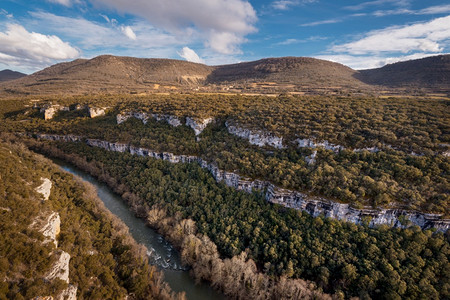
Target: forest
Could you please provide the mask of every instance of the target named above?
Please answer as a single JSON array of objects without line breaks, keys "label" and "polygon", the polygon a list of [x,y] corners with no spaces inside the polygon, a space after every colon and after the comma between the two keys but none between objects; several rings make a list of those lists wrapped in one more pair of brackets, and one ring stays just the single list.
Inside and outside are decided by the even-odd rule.
[{"label": "forest", "polygon": [[[295,298],[300,295],[328,297],[321,292],[332,294],[334,298],[389,299],[444,299],[450,297],[449,234],[412,227],[402,229],[385,226],[372,227],[338,221],[321,216],[314,218],[303,212],[268,203],[260,192],[247,193],[235,190],[215,181],[211,174],[196,164],[172,164],[165,161],[122,153],[110,152],[81,143],[44,142],[25,139],[23,134],[49,133],[63,135],[69,134],[144,147],[156,151],[199,156],[223,169],[256,179],[267,180],[279,186],[349,204],[355,207],[394,208],[411,209],[450,216],[448,184],[450,160],[444,153],[448,150],[450,140],[449,101],[429,98],[374,98],[324,97],[281,95],[277,97],[209,94],[170,94],[145,96],[127,95],[82,96],[34,100],[29,98],[5,100],[0,107],[0,131],[16,134],[37,152],[66,159],[104,181],[125,199],[138,216],[147,218],[149,224],[159,230],[179,247],[186,263],[192,266],[196,278],[206,280],[233,298]],[[165,122],[150,118],[146,124],[133,118],[117,125],[116,115],[128,110],[177,116],[183,125],[186,117],[201,119],[213,116],[215,120],[198,136],[186,125],[174,127]],[[283,138],[284,148],[260,147],[229,133],[224,123],[230,120],[244,128],[256,131],[261,130]],[[50,102],[71,107],[87,105],[106,108],[106,116],[90,118],[85,109],[58,112],[52,120],[45,120],[37,107]],[[341,145],[344,149],[336,152],[322,148],[299,148],[294,141],[304,138]],[[367,147],[377,147],[380,151],[352,151]],[[308,158],[317,150],[315,163],[308,163]]]},{"label": "forest", "polygon": [[[259,96],[192,95],[144,96],[106,96],[96,99],[96,106],[110,108],[106,116],[90,119],[83,110],[58,113],[54,119],[45,121],[39,110],[31,108],[30,100],[16,101],[5,101],[0,113],[4,116],[3,131],[72,134],[115,142],[123,142],[157,151],[196,155],[217,164],[219,168],[253,178],[268,180],[281,187],[325,197],[334,201],[350,203],[355,207],[395,207],[442,214],[448,218],[450,214],[448,187],[450,159],[442,153],[448,150],[450,126],[447,116],[449,101],[428,99],[386,99],[280,96],[276,98]],[[173,127],[163,121],[149,119],[146,125],[136,119],[131,119],[117,126],[116,117],[121,111],[146,111],[177,116],[182,119],[188,116],[203,118],[211,116],[216,118],[216,122],[207,126],[197,140],[192,129],[186,126]],[[283,137],[286,148],[280,149],[252,145],[246,140],[229,134],[224,124],[225,120],[234,120],[243,127],[258,128]],[[297,147],[291,142],[299,137],[331,142],[347,148],[337,153],[323,148],[314,149]],[[57,100],[61,105],[87,104],[90,99],[79,97],[74,99]],[[368,151],[354,152],[352,148],[371,147],[378,146],[382,150],[375,153]],[[307,164],[307,158],[317,149],[316,164]]]},{"label": "forest", "polygon": [[[267,275],[284,278],[300,278],[314,281],[318,287],[329,293],[344,297],[358,296],[364,299],[421,299],[442,299],[448,297],[450,284],[448,276],[450,265],[448,261],[450,246],[448,233],[438,233],[431,230],[422,231],[418,226],[405,229],[395,229],[384,226],[372,228],[321,217],[314,218],[306,213],[267,203],[259,193],[248,194],[217,183],[209,173],[194,164],[172,164],[161,160],[108,151],[78,143],[51,143],[51,145],[33,142],[31,148],[48,155],[57,155],[63,153],[73,162],[106,182],[127,200],[139,215],[158,220],[160,214],[192,219],[198,231],[211,239],[222,258],[238,257],[243,251],[255,261],[257,269]],[[221,282],[221,278],[214,278],[213,282]],[[205,266],[196,271],[202,274]]]},{"label": "forest", "polygon": [[[67,288],[67,283],[58,279],[49,281],[44,278],[55,261],[55,256],[51,255],[55,250],[54,243],[44,243],[44,236],[32,227],[33,220],[52,211],[57,211],[61,217],[61,231],[58,237],[58,247],[71,255],[69,270],[70,284],[77,286],[77,299],[115,299],[127,297],[131,299],[183,299],[183,294],[175,295],[163,280],[162,273],[148,263],[145,249],[129,237],[128,228],[108,211],[97,197],[94,188],[64,172],[43,157],[27,150],[22,144],[5,142],[3,135],[0,145],[0,159],[2,163],[0,170],[0,194],[5,196],[0,198],[0,245],[0,278],[5,279],[0,282],[0,299],[31,299],[38,296],[58,295],[63,289]],[[40,184],[40,177],[50,178],[53,183],[50,198],[43,202],[34,189]]]}]

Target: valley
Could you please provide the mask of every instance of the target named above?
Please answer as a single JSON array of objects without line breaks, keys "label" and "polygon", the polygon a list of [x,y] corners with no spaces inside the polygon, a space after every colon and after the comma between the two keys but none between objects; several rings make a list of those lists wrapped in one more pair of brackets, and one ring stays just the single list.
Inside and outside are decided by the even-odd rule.
[{"label": "valley", "polygon": [[[202,283],[198,297],[226,297],[238,299],[444,299],[449,296],[448,258],[450,217],[449,172],[450,161],[449,84],[449,54],[390,65],[378,69],[357,71],[337,63],[304,57],[273,58],[222,66],[213,66],[167,59],[144,59],[104,55],[89,60],[81,59],[52,66],[31,75],[0,84],[0,125],[2,161],[8,162],[1,170],[4,201],[1,212],[6,216],[14,211],[26,228],[29,221],[24,215],[59,216],[61,233],[55,233],[54,243],[45,243],[46,235],[23,228],[21,238],[28,236],[45,242],[36,251],[40,253],[39,272],[27,272],[25,278],[6,270],[27,264],[3,253],[0,271],[8,279],[0,291],[8,298],[19,290],[24,298],[51,295],[58,299],[76,288],[77,298],[196,299],[194,281]],[[147,249],[137,244],[124,225],[106,212],[90,188],[60,170],[41,155],[69,164],[108,186],[139,221],[137,227],[149,226],[167,240],[167,248],[174,247],[181,258],[172,259],[177,268],[188,270],[193,278],[188,279],[157,268],[148,251],[157,241],[137,240],[144,243]],[[56,253],[65,253],[71,257],[63,263],[70,269],[62,281],[48,281],[47,270],[57,258]],[[14,234],[7,217],[4,228],[11,245]],[[21,176],[27,183],[23,192],[14,184]],[[86,253],[105,253],[95,262]],[[21,208],[12,207],[17,198]],[[48,200],[38,202],[39,194]],[[164,283],[163,272],[170,284]]]}]

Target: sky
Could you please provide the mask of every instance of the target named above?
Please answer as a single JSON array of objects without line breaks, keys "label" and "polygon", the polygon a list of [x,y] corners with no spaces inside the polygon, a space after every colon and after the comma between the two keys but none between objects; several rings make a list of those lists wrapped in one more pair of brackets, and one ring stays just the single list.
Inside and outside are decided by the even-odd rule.
[{"label": "sky", "polygon": [[81,58],[91,58],[104,54],[151,58],[173,58],[214,65],[233,63],[255,60],[268,57],[305,56],[335,61],[357,69],[377,68],[389,63],[435,55],[450,53],[450,5],[449,1],[425,0],[375,0],[371,1],[325,0],[87,0],[0,0],[0,69],[11,69],[29,74],[54,64]]}]

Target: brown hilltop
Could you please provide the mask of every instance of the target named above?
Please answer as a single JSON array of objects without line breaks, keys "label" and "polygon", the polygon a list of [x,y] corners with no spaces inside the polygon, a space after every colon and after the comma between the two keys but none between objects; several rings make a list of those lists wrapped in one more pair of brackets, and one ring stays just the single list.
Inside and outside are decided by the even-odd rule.
[{"label": "brown hilltop", "polygon": [[208,77],[208,82],[220,83],[221,82],[231,82],[252,81],[256,82],[265,81],[272,81],[280,83],[299,84],[316,84],[320,85],[327,84],[335,85],[346,84],[360,84],[353,76],[357,71],[338,63],[307,57],[283,57],[279,58],[268,58],[255,61],[219,66]]},{"label": "brown hilltop", "polygon": [[13,80],[16,79],[26,76],[26,74],[25,74],[7,69],[0,71],[0,82]]},{"label": "brown hilltop", "polygon": [[306,57],[294,57],[268,58],[255,61],[227,65],[213,66],[172,59],[151,59],[102,55],[89,60],[79,59],[69,62],[57,64],[25,77],[0,84],[0,92],[5,95],[18,94],[63,94],[136,92],[193,91],[222,91],[260,93],[301,92],[314,93],[371,92],[383,89],[409,88],[413,85],[415,89],[425,88],[431,91],[440,91],[449,92],[450,56],[446,55],[432,57],[393,64],[377,69],[357,71],[338,63]]},{"label": "brown hilltop", "polygon": [[397,87],[430,88],[436,90],[450,91],[450,55],[445,55],[435,56],[414,60],[389,64],[380,68],[364,70],[358,71],[360,72],[355,77],[368,84],[392,87]]},{"label": "brown hilltop", "polygon": [[83,59],[78,59],[71,62],[60,63],[49,67],[33,74],[10,83],[4,86],[4,90],[14,93],[61,93],[74,94],[88,92],[118,92],[147,90],[159,85],[167,85],[169,89],[178,86],[192,86],[202,84],[213,68],[206,65],[171,59],[152,59],[114,56],[110,55],[102,55],[89,60]]}]

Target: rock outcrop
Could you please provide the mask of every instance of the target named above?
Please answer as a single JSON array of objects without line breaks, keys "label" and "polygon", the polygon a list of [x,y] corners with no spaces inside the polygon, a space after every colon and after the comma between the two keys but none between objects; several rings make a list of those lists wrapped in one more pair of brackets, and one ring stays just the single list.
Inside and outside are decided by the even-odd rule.
[{"label": "rock outcrop", "polygon": [[278,137],[263,131],[256,131],[236,126],[233,121],[228,120],[225,123],[229,133],[248,140],[251,144],[259,146],[271,146],[279,149],[283,148],[282,137]]},{"label": "rock outcrop", "polygon": [[297,139],[296,141],[298,145],[298,147],[303,148],[313,148],[322,147],[328,150],[331,150],[335,152],[338,152],[346,148],[343,147],[343,146],[330,143],[328,141],[318,142],[314,142],[313,140],[307,139]]},{"label": "rock outcrop", "polygon": [[53,212],[48,216],[47,220],[44,224],[44,225],[40,230],[46,239],[47,242],[53,242],[57,248],[58,244],[58,243],[56,238],[60,231],[60,228],[61,222],[59,214],[57,212]]},{"label": "rock outcrop", "polygon": [[100,116],[104,116],[106,108],[88,107],[88,113],[91,119],[92,118],[98,117]]},{"label": "rock outcrop", "polygon": [[176,127],[182,125],[182,124],[179,118],[175,116],[171,115],[161,114],[157,114],[141,112],[121,112],[123,113],[116,115],[117,124],[120,124],[132,117],[136,118],[140,120],[145,124],[146,124],[149,118],[152,118],[158,121],[165,121],[168,123],[172,126]]},{"label": "rock outcrop", "polygon": [[415,211],[396,209],[373,209],[369,208],[357,209],[352,207],[348,204],[335,202],[321,197],[313,197],[304,193],[280,188],[269,182],[260,180],[253,180],[233,172],[230,172],[219,169],[216,164],[210,163],[199,157],[187,155],[177,155],[167,152],[157,152],[150,149],[142,148],[120,143],[112,143],[105,141],[90,139],[85,140],[90,146],[99,147],[112,151],[129,152],[134,155],[147,156],[168,161],[172,163],[197,163],[203,168],[209,170],[217,182],[222,182],[231,187],[248,192],[255,190],[264,191],[266,200],[270,202],[282,205],[288,207],[305,211],[314,216],[322,215],[335,219],[352,222],[358,224],[368,222],[371,226],[383,224],[395,227],[406,227],[410,225],[417,225],[424,229],[433,228],[445,232],[450,228],[450,220],[446,219],[441,219],[441,215],[437,214],[428,214]]},{"label": "rock outcrop", "polygon": [[43,111],[44,115],[44,119],[46,120],[49,120],[53,118],[55,114],[59,111],[69,111],[69,107],[59,105],[55,104],[56,105],[47,105],[43,106],[40,110],[41,114]]},{"label": "rock outcrop", "polygon": [[50,281],[56,279],[60,279],[68,283],[69,283],[69,262],[71,257],[70,256],[67,252],[60,250],[59,249],[55,255],[59,255],[58,256],[57,260],[50,270],[45,279]]},{"label": "rock outcrop", "polygon": [[59,294],[56,298],[56,300],[75,300],[78,298],[76,297],[77,291],[77,286],[70,284],[69,285],[69,286]]},{"label": "rock outcrop", "polygon": [[42,178],[40,179],[44,182],[41,185],[36,188],[36,192],[42,194],[44,200],[48,200],[48,199],[50,195],[52,186],[52,182],[47,178]]},{"label": "rock outcrop", "polygon": [[186,117],[186,125],[194,130],[196,136],[200,134],[205,129],[207,125],[214,121],[214,119],[210,117],[202,120],[197,120],[193,118],[189,117]]}]

